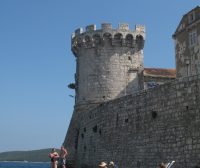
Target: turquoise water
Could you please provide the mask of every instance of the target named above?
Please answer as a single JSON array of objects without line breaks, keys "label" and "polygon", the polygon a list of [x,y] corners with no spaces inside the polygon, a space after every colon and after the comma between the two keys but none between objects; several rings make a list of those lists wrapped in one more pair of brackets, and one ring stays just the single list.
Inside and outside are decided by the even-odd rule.
[{"label": "turquoise water", "polygon": [[50,163],[41,163],[25,162],[0,162],[0,168],[50,168]]}]

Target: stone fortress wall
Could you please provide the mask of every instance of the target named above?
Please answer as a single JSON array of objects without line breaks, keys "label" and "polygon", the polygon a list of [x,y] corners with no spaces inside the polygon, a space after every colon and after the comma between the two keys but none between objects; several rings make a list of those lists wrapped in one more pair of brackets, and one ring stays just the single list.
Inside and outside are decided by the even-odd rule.
[{"label": "stone fortress wall", "polygon": [[[155,168],[161,162],[167,162],[175,160],[174,168],[194,168],[200,164],[200,77],[198,72],[199,62],[200,41],[199,30],[200,9],[198,6],[184,16],[173,36],[176,43],[176,55],[177,79],[172,81],[171,78],[168,82],[150,89],[144,89],[144,83],[148,82],[152,77],[144,77],[143,56],[143,50],[145,35],[145,30],[143,26],[136,27],[135,31],[130,31],[127,24],[121,24],[118,29],[112,29],[111,24],[103,24],[101,29],[97,31],[94,25],[86,27],[86,32],[79,28],[72,37],[72,51],[76,57],[77,65],[75,80],[76,100],[73,114],[67,134],[64,143],[65,147],[69,150],[68,162],[72,162],[75,168],[93,168],[97,167],[99,162],[104,161],[113,161],[117,163],[120,168]],[[154,76],[153,78],[163,83],[163,78],[157,78]],[[189,24],[183,28],[183,24],[189,20]],[[182,44],[186,44],[183,49]],[[192,45],[189,44],[191,40]],[[191,68],[195,65],[194,69]]]},{"label": "stone fortress wall", "polygon": [[161,162],[168,162],[173,160],[177,161],[173,168],[181,168],[179,167],[189,168],[194,167],[200,163],[200,103],[200,75],[197,75],[178,79],[152,89],[146,90],[130,95],[101,104],[92,110],[88,110],[83,114],[79,116],[81,120],[78,142],[76,161],[77,167],[96,167],[100,161],[105,161],[107,162],[112,160],[117,163],[120,168],[154,168]]}]

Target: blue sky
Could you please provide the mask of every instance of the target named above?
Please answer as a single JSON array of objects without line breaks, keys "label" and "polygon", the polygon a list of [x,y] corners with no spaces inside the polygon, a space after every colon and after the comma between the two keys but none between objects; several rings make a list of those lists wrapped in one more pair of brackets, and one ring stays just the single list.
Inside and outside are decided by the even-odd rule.
[{"label": "blue sky", "polygon": [[71,33],[77,28],[92,24],[96,24],[98,29],[103,22],[110,22],[116,28],[119,23],[129,23],[131,29],[134,29],[135,24],[142,24],[146,26],[146,40],[144,52],[144,61],[145,67],[175,68],[174,47],[174,43],[171,37],[175,30],[182,16],[193,8],[197,6],[199,2],[198,0],[122,0],[0,0],[0,152],[16,150],[29,150],[53,147],[60,147],[65,137],[72,113],[75,100],[68,95],[74,95],[73,90],[68,89],[67,85],[74,81],[75,65],[75,59],[71,51]]}]

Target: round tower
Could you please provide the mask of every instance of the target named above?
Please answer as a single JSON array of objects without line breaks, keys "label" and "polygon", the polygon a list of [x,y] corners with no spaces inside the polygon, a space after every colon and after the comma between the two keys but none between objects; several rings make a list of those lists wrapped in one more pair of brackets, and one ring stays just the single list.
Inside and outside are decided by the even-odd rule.
[{"label": "round tower", "polygon": [[103,23],[100,30],[96,30],[96,25],[90,25],[86,27],[84,32],[82,28],[77,29],[72,36],[72,51],[76,58],[76,72],[75,77],[76,105],[79,105],[87,103],[98,103],[106,101],[126,95],[133,93],[139,90],[143,89],[143,79],[142,75],[143,67],[143,51],[145,35],[145,30],[144,26],[136,25],[135,30],[130,30],[128,24],[119,24],[118,29],[113,29],[111,24],[107,23]]}]

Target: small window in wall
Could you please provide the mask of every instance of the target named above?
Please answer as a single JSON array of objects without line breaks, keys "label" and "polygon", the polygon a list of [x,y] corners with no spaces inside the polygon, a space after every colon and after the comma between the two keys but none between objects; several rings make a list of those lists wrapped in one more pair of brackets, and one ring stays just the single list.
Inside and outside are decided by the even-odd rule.
[{"label": "small window in wall", "polygon": [[85,144],[84,146],[84,151],[85,153],[87,148]]},{"label": "small window in wall", "polygon": [[117,113],[116,120],[116,126],[118,126],[119,116]]},{"label": "small window in wall", "polygon": [[188,23],[190,23],[194,21],[195,19],[195,12],[193,12],[189,14],[188,17]]},{"label": "small window in wall", "polygon": [[79,135],[79,129],[76,129],[75,142],[75,149],[78,149],[78,143],[79,137],[78,139]]},{"label": "small window in wall", "polygon": [[197,43],[197,33],[195,29],[194,31],[190,32],[189,35],[189,45],[192,46],[196,45]]},{"label": "small window in wall", "polygon": [[183,28],[183,24],[180,24],[178,29],[180,32]]},{"label": "small window in wall", "polygon": [[93,127],[93,132],[96,133],[97,131],[97,125]]},{"label": "small window in wall", "polygon": [[152,111],[151,114],[152,114],[152,118],[155,119],[156,119],[158,114],[157,113],[156,111]]},{"label": "small window in wall", "polygon": [[84,134],[82,132],[81,136],[83,140],[84,138]]}]

